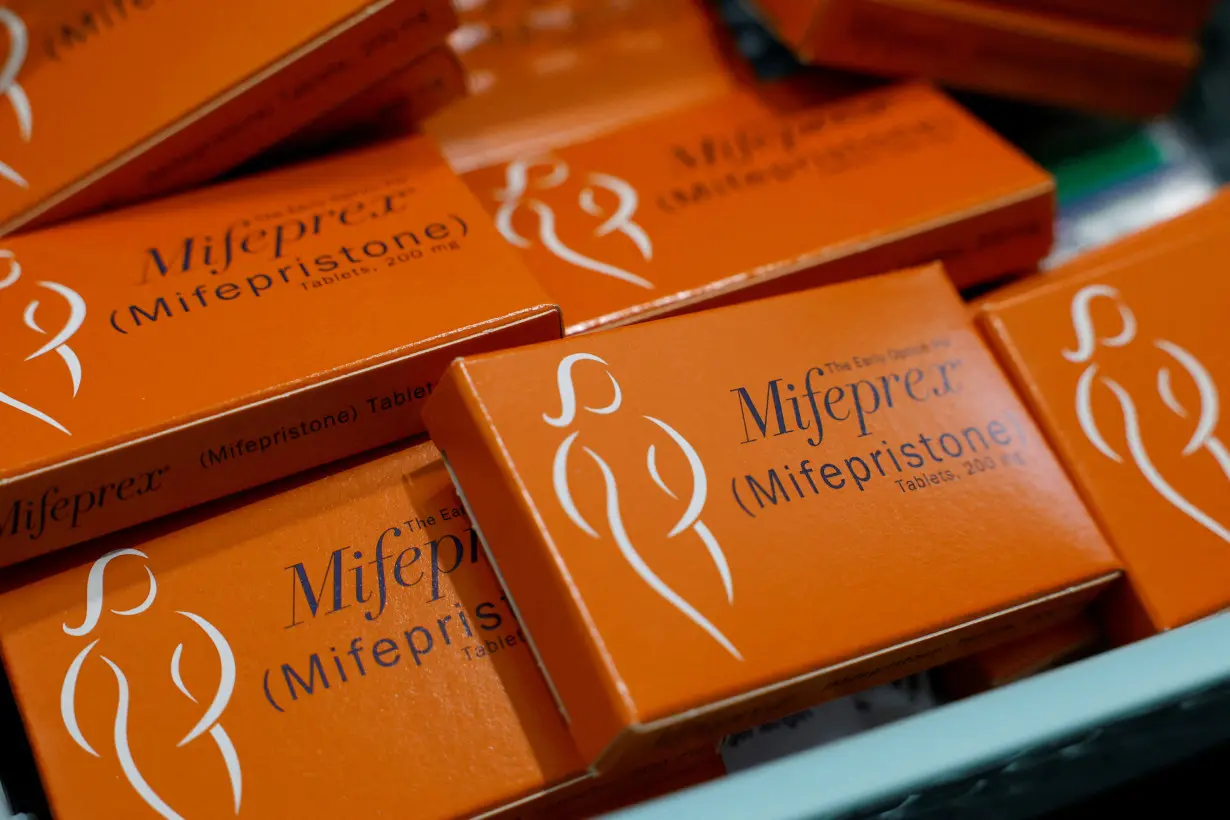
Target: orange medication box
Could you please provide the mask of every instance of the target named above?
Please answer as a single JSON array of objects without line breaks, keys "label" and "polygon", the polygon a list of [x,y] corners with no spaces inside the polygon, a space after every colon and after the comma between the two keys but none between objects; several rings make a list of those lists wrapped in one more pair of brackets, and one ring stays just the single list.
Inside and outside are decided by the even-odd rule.
[{"label": "orange medication box", "polygon": [[448,169],[428,139],[415,137],[36,233],[8,238],[0,252],[0,310],[6,341],[0,360],[0,437],[0,565],[15,562],[421,431],[419,411],[439,375],[454,356],[558,337],[559,316],[462,183]]},{"label": "orange medication box", "polygon": [[1225,336],[1230,307],[1230,284],[1223,271],[1230,248],[1230,190],[1205,206],[1077,260],[998,300],[992,295],[981,305],[980,322],[997,352],[1071,472],[1124,563],[1135,605],[1115,612],[1107,628],[1117,640],[1170,628],[1230,606],[1230,461],[1218,400],[1230,382],[1230,351]]},{"label": "orange medication box", "polygon": [[333,118],[342,122],[369,124],[376,130],[395,134],[407,132],[417,127],[421,121],[464,95],[466,90],[464,71],[456,56],[446,44],[434,48],[408,67],[353,98],[331,114]]},{"label": "orange medication box", "polygon": [[973,0],[979,3],[1002,6],[1035,13],[1058,14],[1163,34],[1190,35],[1196,33],[1210,17],[1217,0],[1133,0],[1126,2],[1119,0]]},{"label": "orange medication box", "polygon": [[1033,266],[1051,247],[1054,202],[1052,178],[939,92],[923,84],[908,84],[827,102],[814,102],[805,91],[765,98],[741,92],[587,142],[465,175],[464,179],[488,207],[504,237],[522,250],[530,268],[562,310],[569,334],[804,288],[941,258],[960,287]]},{"label": "orange medication box", "polygon": [[[448,818],[470,816],[578,786],[584,767],[433,446],[421,444],[181,515],[16,569],[21,585],[0,596],[0,650],[56,818],[280,817],[307,812],[315,816]],[[380,787],[354,773],[369,770],[379,759]]]},{"label": "orange medication box", "polygon": [[306,0],[254,3],[212,0],[76,2],[72,0],[39,0],[0,11],[0,52],[3,56],[0,87],[6,98],[0,136],[0,234],[188,187],[213,177],[278,141],[415,58],[440,41],[455,24],[455,16],[447,0]]},{"label": "orange medication box", "polygon": [[744,72],[732,54],[726,29],[711,17],[704,0],[579,0],[549,3],[505,0],[460,12],[461,25],[450,38],[469,74],[470,96],[427,122],[428,133],[438,140],[451,165],[460,172],[512,161],[527,153],[536,153],[586,138],[728,92]]},{"label": "orange medication box", "polygon": [[238,176],[256,169],[275,167],[297,159],[315,156],[344,147],[408,135],[420,131],[422,121],[465,94],[465,74],[455,55],[447,45],[439,45],[414,61],[411,65],[358,94],[279,144],[276,149],[261,154],[251,162],[234,170]]},{"label": "orange medication box", "polygon": [[957,87],[1112,114],[1146,117],[1164,113],[1176,103],[1198,60],[1198,50],[1189,40],[1130,31],[1019,10],[952,0],[816,0],[810,3],[791,0],[757,0],[772,27],[804,60],[890,76],[924,76]]},{"label": "orange medication box", "polygon": [[598,769],[715,738],[973,652],[1030,623],[1035,630],[1078,611],[1116,574],[1118,565],[1045,442],[980,339],[939,265],[453,363],[424,412],[585,758]]}]

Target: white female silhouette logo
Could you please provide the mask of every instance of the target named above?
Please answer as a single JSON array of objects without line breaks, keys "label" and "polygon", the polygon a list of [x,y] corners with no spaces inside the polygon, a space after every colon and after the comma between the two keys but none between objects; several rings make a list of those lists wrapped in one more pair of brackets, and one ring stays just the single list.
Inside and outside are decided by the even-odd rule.
[{"label": "white female silhouette logo", "polygon": [[[1065,350],[1062,354],[1069,362],[1088,364],[1077,383],[1076,412],[1083,431],[1093,446],[1106,457],[1123,464],[1124,457],[1108,444],[1100,430],[1093,412],[1092,392],[1095,382],[1105,385],[1116,398],[1123,416],[1128,453],[1145,478],[1168,502],[1221,539],[1230,542],[1230,529],[1189,501],[1162,476],[1145,448],[1136,403],[1126,389],[1111,377],[1099,373],[1099,364],[1092,359],[1099,347],[1122,348],[1136,340],[1137,322],[1134,313],[1123,303],[1117,289],[1104,285],[1090,285],[1080,290],[1072,300],[1071,312],[1077,343],[1075,350]],[[1186,458],[1200,451],[1210,455],[1230,482],[1230,454],[1215,434],[1219,418],[1219,397],[1217,387],[1207,369],[1187,350],[1168,340],[1156,339],[1151,344],[1166,354],[1186,373],[1199,393],[1200,405],[1195,415],[1195,427],[1181,454]],[[1117,309],[1120,326],[1114,336],[1099,335],[1095,329],[1090,307],[1094,299],[1111,300]],[[1191,412],[1178,401],[1172,387],[1172,371],[1168,365],[1158,369],[1156,382],[1158,394],[1169,410],[1182,419],[1191,418]]]},{"label": "white female silhouette logo", "polygon": [[[219,750],[229,777],[235,813],[239,813],[242,789],[242,777],[238,756],[229,736],[218,722],[233,693],[236,677],[235,659],[229,644],[216,627],[194,612],[176,612],[201,629],[216,651],[220,672],[218,687],[201,718],[177,745],[182,747],[207,732]],[[181,816],[156,793],[142,774],[133,757],[129,744],[129,716],[130,690],[127,677],[115,662],[101,653],[97,656],[112,670],[118,687],[118,700],[113,732],[115,752],[122,771],[132,788],[150,808],[168,820],[182,820]],[[145,553],[135,549],[118,549],[105,554],[94,562],[88,574],[85,619],[81,625],[74,627],[63,624],[63,632],[74,637],[85,637],[97,628],[102,615],[104,573],[109,563],[126,555],[147,559]],[[76,691],[81,669],[101,639],[95,638],[78,653],[69,666],[62,685],[60,700],[62,720],[68,733],[80,748],[97,758],[101,756],[84,736],[76,717]],[[170,661],[170,674],[175,687],[193,703],[199,703],[182,680],[181,662],[184,646],[182,642],[176,646]],[[136,616],[147,611],[155,602],[158,584],[147,564],[148,592],[143,602],[130,609],[109,611],[117,616]]]},{"label": "white female silhouette logo", "polygon": [[[738,660],[743,660],[739,651],[708,619],[670,587],[649,567],[629,538],[622,516],[616,479],[608,463],[589,447],[582,444],[581,448],[597,466],[604,478],[607,526],[623,557],[651,589],[709,635]],[[659,419],[644,414],[643,419],[665,432],[686,459],[691,471],[691,491],[686,507],[665,537],[673,538],[686,531],[694,533],[704,545],[723,582],[728,604],[733,602],[733,589],[730,571],[724,553],[713,535],[700,518],[707,494],[707,477],[702,463],[695,449],[680,433]],[[576,353],[563,358],[556,369],[561,411],[556,417],[543,413],[544,421],[553,427],[565,429],[577,422],[578,404],[571,371],[578,363],[588,361],[608,367],[603,359],[588,353]],[[592,538],[600,538],[598,531],[586,521],[576,506],[568,481],[569,457],[581,431],[573,430],[558,447],[553,460],[553,485],[562,508],[573,523]],[[599,415],[609,415],[618,411],[622,403],[622,389],[608,368],[607,374],[613,390],[613,398],[604,406],[583,406],[586,412]],[[669,498],[678,499],[659,474],[655,445],[647,447],[646,462],[650,478]]]},{"label": "white female silhouette logo", "polygon": [[[68,369],[71,380],[73,398],[77,395],[81,384],[82,370],[79,358],[68,343],[84,322],[86,311],[85,300],[74,290],[55,281],[37,281],[37,286],[53,292],[65,300],[69,308],[69,315],[63,326],[42,346],[25,358],[26,363],[52,352],[56,353]],[[6,405],[43,422],[70,436],[70,431],[48,414],[34,407],[0,391],[0,404]],[[21,265],[11,251],[0,249],[0,260],[8,261],[8,272],[0,281],[0,292],[18,283],[22,275]],[[49,335],[37,322],[37,312],[41,303],[36,299],[31,299],[23,314],[23,321],[26,327],[42,335]]]},{"label": "white female silhouette logo", "polygon": [[[7,8],[0,8],[0,23],[7,32],[9,40],[9,54],[0,70],[0,94],[7,98],[16,118],[22,140],[26,142],[30,140],[32,128],[32,113],[29,100],[23,88],[17,81],[17,76],[24,64],[28,49],[28,36],[26,26],[19,16]],[[0,176],[22,188],[28,188],[28,182],[7,164],[0,162]]]},{"label": "white female silhouette logo", "polygon": [[[506,240],[520,248],[530,248],[531,242],[517,232],[513,225],[514,214],[523,206],[536,214],[539,220],[539,240],[552,253],[562,260],[576,266],[648,289],[654,288],[650,281],[627,270],[589,257],[567,246],[560,240],[556,230],[556,218],[554,210],[539,199],[526,197],[529,189],[548,190],[561,187],[569,178],[570,169],[560,160],[537,159],[514,161],[507,166],[505,188],[494,192],[495,199],[501,203],[495,217],[497,227]],[[652,244],[646,232],[633,219],[639,203],[639,195],[627,181],[606,174],[591,172],[586,175],[587,186],[579,193],[578,204],[589,215],[603,219],[593,233],[596,238],[618,233],[630,239],[643,259],[649,262],[653,254]],[[617,197],[617,206],[609,216],[595,200],[595,189],[605,190]],[[538,167],[550,169],[531,183],[531,170]]]}]

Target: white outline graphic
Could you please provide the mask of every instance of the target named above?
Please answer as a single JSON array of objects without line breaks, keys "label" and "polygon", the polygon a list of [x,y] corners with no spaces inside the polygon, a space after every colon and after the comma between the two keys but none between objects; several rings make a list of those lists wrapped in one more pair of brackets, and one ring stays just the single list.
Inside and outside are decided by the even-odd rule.
[{"label": "white outline graphic", "polygon": [[[51,281],[39,281],[34,284],[56,294],[67,302],[70,314],[64,325],[41,347],[25,358],[26,363],[54,351],[65,364],[71,380],[73,397],[77,397],[82,381],[82,367],[78,356],[68,343],[84,323],[86,312],[86,303],[78,292],[60,283]],[[0,404],[6,405],[54,427],[67,435],[72,434],[63,424],[44,412],[0,391]],[[12,251],[0,248],[0,260],[8,260],[9,270],[0,281],[0,291],[10,288],[22,278],[22,267]],[[23,324],[29,329],[41,335],[49,335],[37,321],[37,314],[40,304],[39,300],[33,298],[26,306],[23,315]]]},{"label": "white outline graphic", "polygon": [[[32,111],[27,94],[17,80],[17,76],[24,65],[28,50],[28,31],[22,18],[8,8],[0,7],[0,23],[8,33],[10,45],[8,56],[0,70],[0,94],[7,98],[16,118],[22,140],[29,143],[32,133]],[[28,183],[22,176],[6,163],[0,161],[0,176],[22,188],[28,188]]]},{"label": "white outline graphic", "polygon": [[[705,616],[654,573],[631,541],[625,526],[616,479],[609,463],[583,443],[580,448],[594,463],[603,477],[605,492],[605,508],[608,529],[622,556],[651,589],[711,637],[736,659],[742,660],[742,655],[730,640]],[[652,416],[642,415],[643,419],[665,432],[686,459],[690,469],[692,483],[686,506],[678,520],[664,536],[669,539],[688,531],[693,532],[705,547],[722,581],[728,604],[733,604],[733,581],[726,557],[715,537],[700,518],[707,496],[707,476],[702,462],[694,447],[677,431],[665,422]],[[554,428],[570,428],[578,418],[578,402],[572,376],[573,367],[582,362],[594,362],[603,366],[612,386],[613,398],[603,406],[585,405],[581,408],[592,414],[610,415],[622,407],[623,392],[605,360],[590,353],[576,353],[564,357],[557,366],[557,382],[561,409],[558,415],[543,414],[543,420]],[[582,431],[573,429],[559,445],[552,462],[553,487],[563,511],[576,526],[591,537],[600,538],[599,532],[583,517],[576,505],[568,480],[569,457]],[[664,481],[658,469],[656,445],[649,445],[646,454],[646,466],[653,483],[672,499],[680,498]]]},{"label": "white outline graphic", "polygon": [[[235,815],[240,811],[242,792],[242,775],[239,758],[232,742],[219,721],[234,692],[236,671],[234,655],[226,639],[213,624],[195,613],[175,611],[203,631],[215,650],[220,671],[218,687],[202,717],[177,745],[181,747],[207,732],[218,749],[228,774]],[[112,737],[112,744],[121,770],[132,788],[151,809],[166,820],[182,820],[181,816],[156,792],[143,775],[133,756],[129,743],[130,684],[122,668],[101,652],[98,657],[109,667],[116,681],[118,697]],[[105,569],[114,560],[128,555],[148,560],[146,554],[137,549],[117,549],[102,556],[91,566],[87,579],[85,616],[81,625],[72,628],[65,622],[62,630],[71,637],[83,637],[94,632],[102,619]],[[92,756],[102,758],[82,733],[76,714],[76,692],[82,668],[101,639],[95,637],[74,658],[66,672],[60,692],[60,713],[68,734],[79,747]],[[136,616],[149,610],[158,595],[156,578],[147,563],[148,592],[141,604],[126,610],[110,609],[111,613],[121,616]],[[194,703],[199,703],[184,682],[181,667],[184,645],[181,641],[172,654],[170,669],[172,681],[178,690]]]},{"label": "white outline graphic", "polygon": [[[512,225],[513,215],[523,206],[537,215],[539,220],[539,242],[560,259],[574,266],[617,279],[647,289],[655,287],[652,282],[632,272],[585,255],[565,245],[556,234],[556,219],[554,210],[538,199],[525,197],[532,186],[536,191],[557,188],[569,179],[570,170],[566,163],[556,159],[536,158],[511,162],[506,168],[505,187],[494,192],[494,198],[501,203],[495,216],[495,222],[501,234],[512,244],[523,249],[531,246],[530,240],[520,235]],[[645,261],[652,261],[653,247],[648,234],[633,220],[639,204],[639,194],[627,181],[608,174],[591,172],[586,175],[587,186],[578,195],[578,206],[588,214],[604,221],[592,232],[596,238],[619,232],[631,241]],[[595,199],[595,189],[602,189],[616,195],[618,202],[614,212],[608,215]],[[549,171],[531,184],[531,170],[536,167],[547,167]]]},{"label": "white outline graphic", "polygon": [[[1076,349],[1061,351],[1068,362],[1087,365],[1077,383],[1075,403],[1078,420],[1088,440],[1102,454],[1116,463],[1124,463],[1124,457],[1106,441],[1094,416],[1092,394],[1095,384],[1102,384],[1114,395],[1123,417],[1128,455],[1152,487],[1173,506],[1218,537],[1230,543],[1230,529],[1183,496],[1159,471],[1144,444],[1136,402],[1120,383],[1099,371],[1099,364],[1092,359],[1099,347],[1121,348],[1135,342],[1138,327],[1136,317],[1116,289],[1106,285],[1090,285],[1080,290],[1071,301],[1071,316],[1077,339]],[[1201,451],[1210,455],[1230,482],[1230,454],[1215,434],[1219,418],[1219,392],[1211,374],[1195,356],[1177,344],[1166,339],[1155,339],[1151,345],[1169,356],[1196,387],[1200,400],[1194,431],[1182,451],[1184,458]],[[1113,336],[1100,337],[1095,330],[1090,307],[1094,299],[1112,300],[1117,309],[1121,327]],[[1173,389],[1171,368],[1163,365],[1157,372],[1156,387],[1163,404],[1179,418],[1186,419],[1191,415],[1178,399]]]}]

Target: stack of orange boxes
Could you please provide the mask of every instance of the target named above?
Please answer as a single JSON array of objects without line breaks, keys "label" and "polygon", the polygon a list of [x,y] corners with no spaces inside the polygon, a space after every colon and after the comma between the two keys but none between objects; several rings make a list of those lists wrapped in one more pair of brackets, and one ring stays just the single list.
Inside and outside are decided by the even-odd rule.
[{"label": "stack of orange boxes", "polygon": [[[12,127],[0,130],[0,232],[0,368],[0,652],[51,815],[62,818],[346,816],[585,817],[722,775],[721,738],[839,696],[969,657],[1006,659],[978,688],[1023,675],[1104,627],[1123,641],[1223,608],[1230,597],[1215,571],[1194,582],[1187,564],[1215,566],[1226,515],[1213,480],[1230,470],[1217,434],[1218,318],[1228,305],[1214,274],[1227,200],[1050,276],[1025,279],[970,308],[959,292],[1032,271],[1052,246],[1056,196],[1052,177],[924,80],[888,84],[824,71],[757,83],[701,0],[444,3],[440,0],[314,0],[257,7],[181,2],[34,3],[0,9],[10,54],[0,80]],[[831,19],[863,30],[887,8],[904,27],[891,41],[920,43],[937,20],[962,18],[992,45],[1054,32],[1058,57],[1023,52],[984,76],[996,91],[1031,94],[1030,58],[1072,72],[1095,44],[1140,87],[1129,98],[1098,72],[1061,93],[1137,113],[1165,104],[1182,81],[1201,9],[1134,8],[1125,25],[1171,22],[1163,33],[1110,33],[1115,5],[1065,0],[1022,11],[1009,2],[849,0],[765,3],[777,26],[804,53],[826,60]],[[1158,549],[1159,531],[1185,532],[1183,554]],[[903,75],[914,68],[835,60]],[[184,190],[240,167],[227,181]],[[1182,328],[1165,311],[1186,304]]]}]

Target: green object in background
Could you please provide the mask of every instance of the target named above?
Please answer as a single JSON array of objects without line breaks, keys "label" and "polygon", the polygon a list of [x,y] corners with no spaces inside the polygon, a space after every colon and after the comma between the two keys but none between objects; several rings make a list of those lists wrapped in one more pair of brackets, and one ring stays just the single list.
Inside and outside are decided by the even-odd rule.
[{"label": "green object in background", "polygon": [[1076,112],[1003,100],[970,94],[956,94],[957,98],[977,116],[1055,176],[1060,207],[1160,171],[1172,158],[1149,126]]},{"label": "green object in background", "polygon": [[1161,168],[1166,160],[1160,147],[1146,131],[1137,131],[1126,137],[1077,155],[1059,158],[1042,164],[1055,176],[1059,204],[1061,208],[1074,201],[1135,178],[1147,175]]}]

